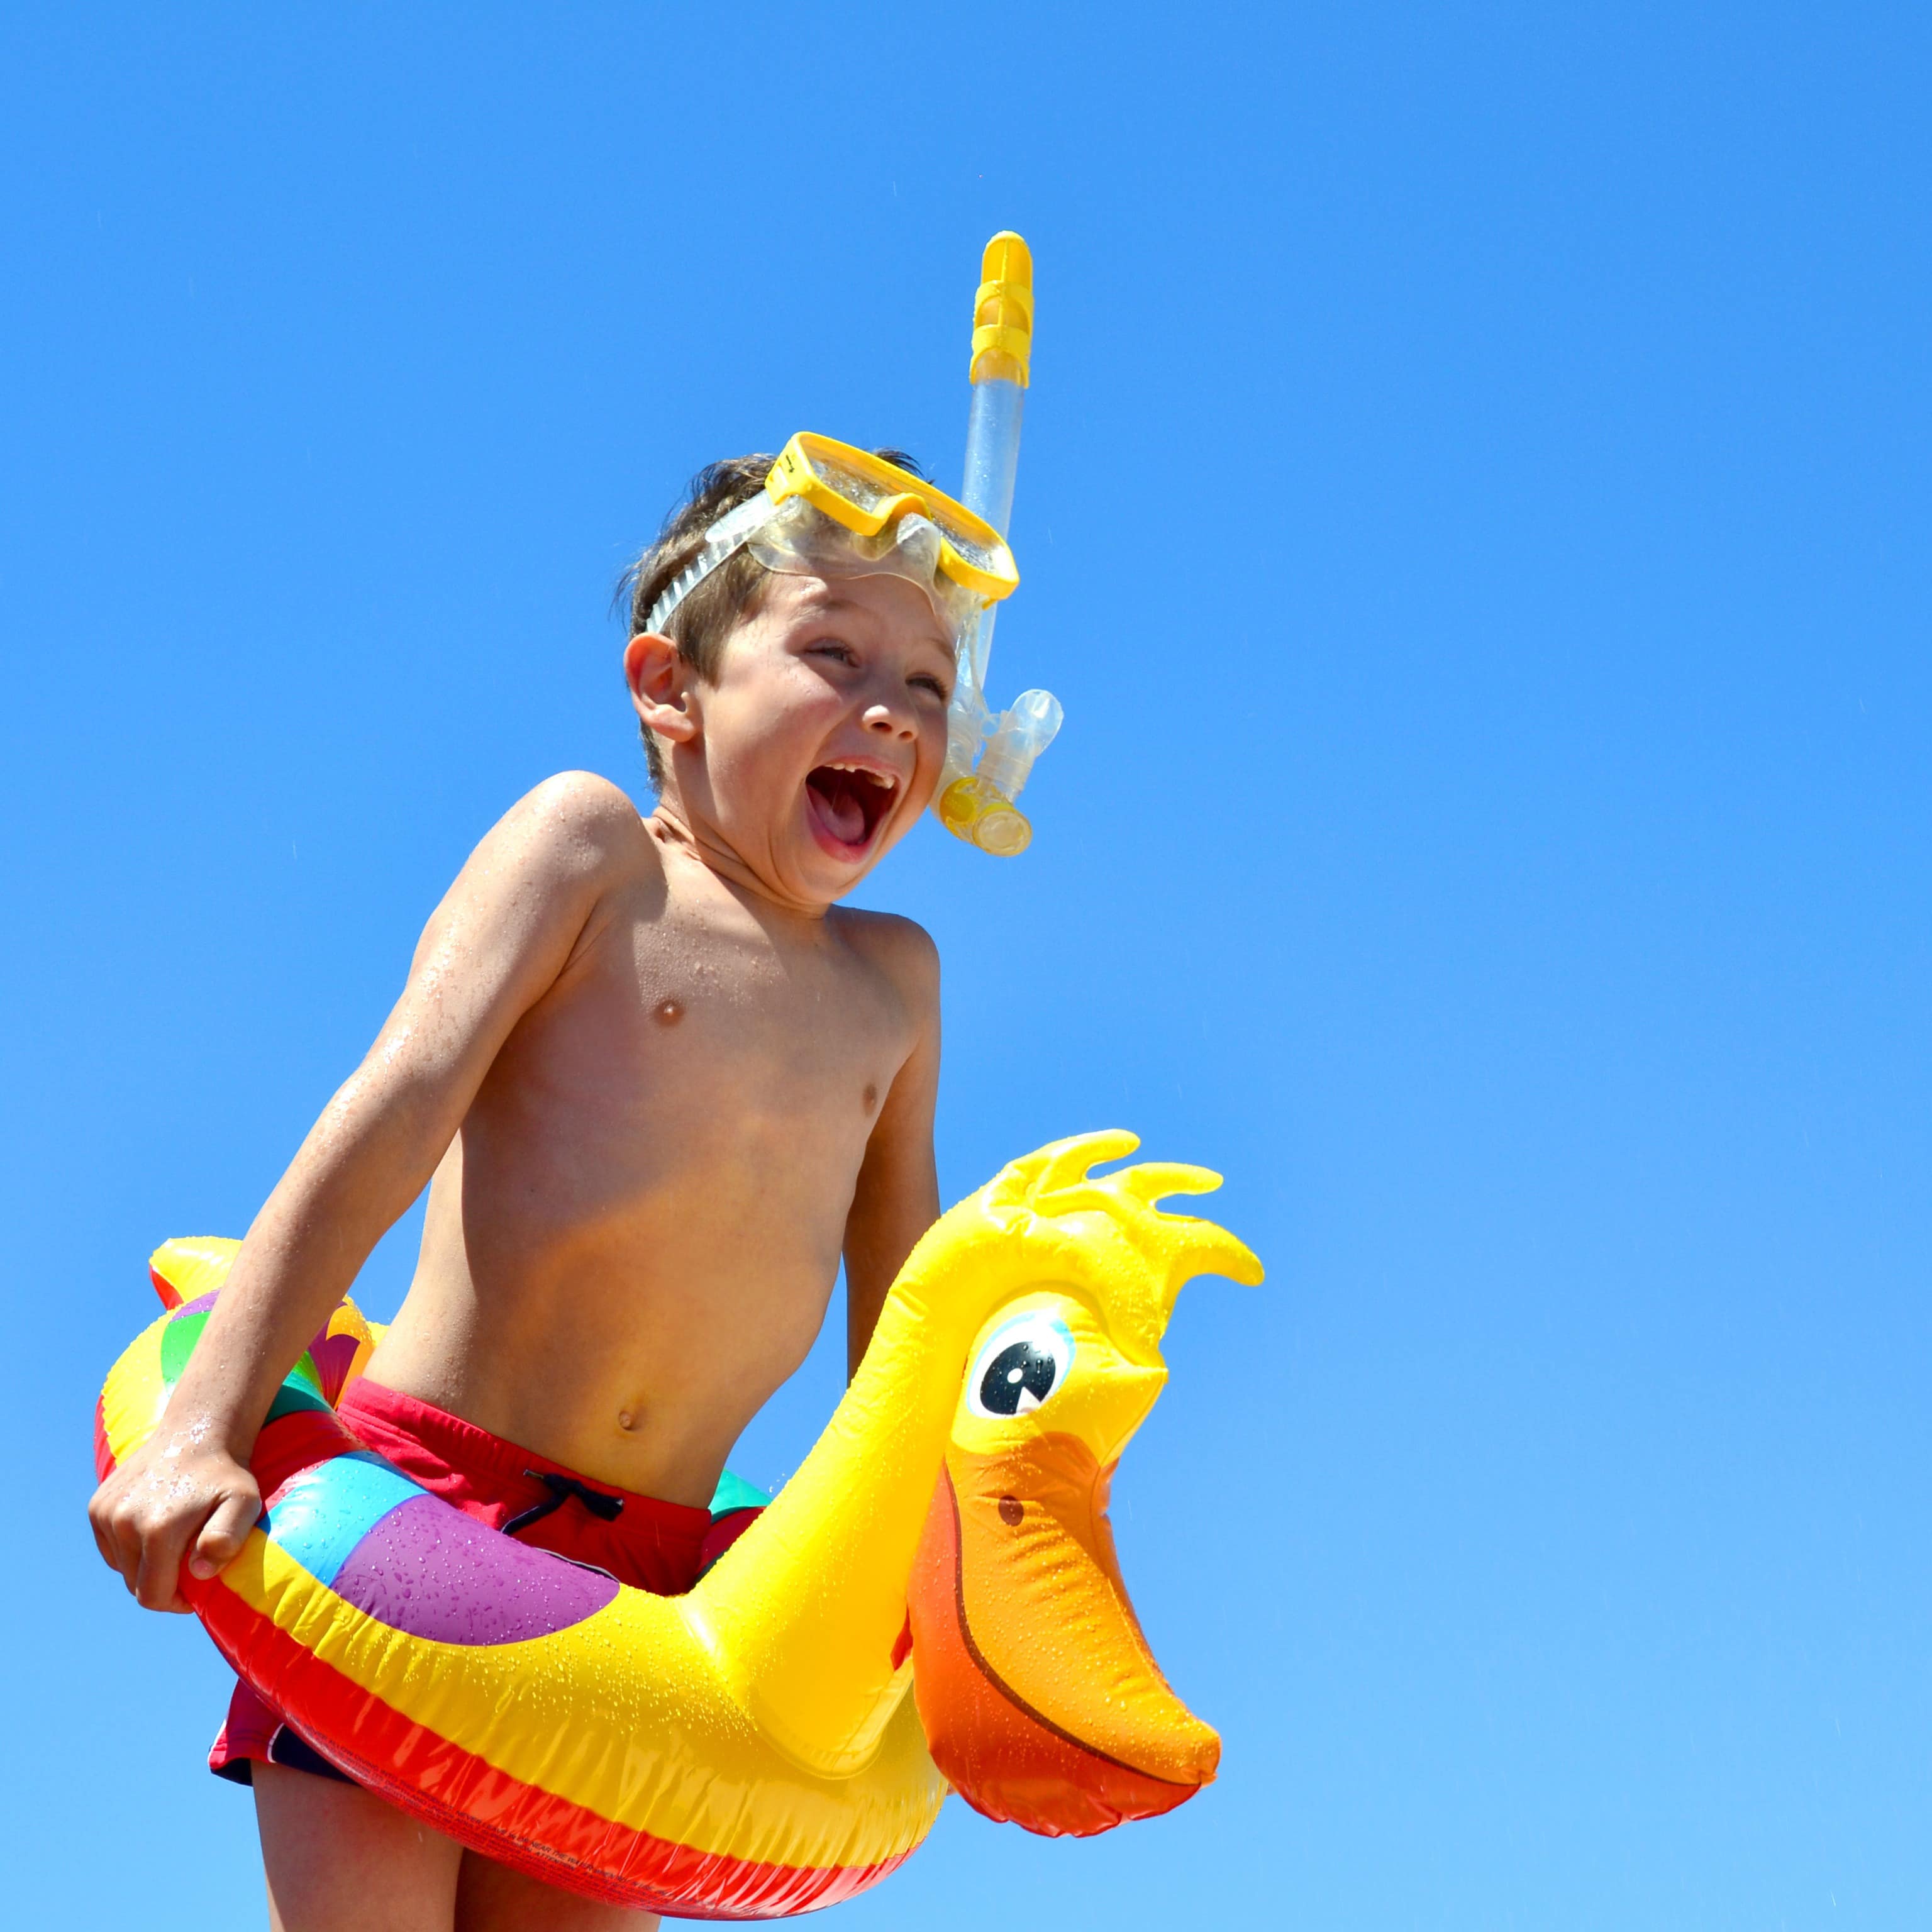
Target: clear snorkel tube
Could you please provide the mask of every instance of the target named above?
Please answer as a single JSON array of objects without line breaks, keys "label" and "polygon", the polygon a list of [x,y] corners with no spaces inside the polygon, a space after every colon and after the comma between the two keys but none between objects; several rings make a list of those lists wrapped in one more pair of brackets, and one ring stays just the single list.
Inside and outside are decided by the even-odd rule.
[{"label": "clear snorkel tube", "polygon": [[[958,681],[950,712],[948,753],[934,808],[949,831],[995,856],[1016,856],[1031,842],[1031,826],[1015,804],[1036,760],[1057,734],[1064,715],[1058,701],[1046,691],[1028,691],[995,719],[986,703],[986,680],[997,605],[983,607],[961,648]],[[969,379],[973,387],[962,500],[1005,536],[1010,524],[1030,361],[1033,311],[1032,264],[1028,246],[1018,235],[1004,231],[986,244],[976,304]]]}]

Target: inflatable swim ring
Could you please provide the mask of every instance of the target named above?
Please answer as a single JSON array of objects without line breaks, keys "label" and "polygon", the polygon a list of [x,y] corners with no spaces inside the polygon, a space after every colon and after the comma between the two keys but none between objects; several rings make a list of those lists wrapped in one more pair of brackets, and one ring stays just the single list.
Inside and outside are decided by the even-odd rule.
[{"label": "inflatable swim ring", "polygon": [[[368,1358],[373,1329],[346,1300],[281,1388],[252,1458],[266,1511],[239,1557],[218,1578],[181,1588],[226,1659],[318,1751],[402,1808],[484,1853],[586,1895],[691,1918],[753,1918],[823,1907],[876,1883],[923,1840],[950,1784],[979,1810],[1045,1833],[1087,1834],[1172,1808],[1214,1777],[1219,1741],[1168,1690],[1142,1638],[1116,1564],[1104,1510],[1112,1466],[1166,1380],[1158,1346],[1180,1286],[1202,1271],[1258,1282],[1256,1257],[1212,1222],[1158,1212],[1159,1198],[1219,1185],[1204,1169],[1147,1163],[1095,1178],[1090,1167],[1132,1151],[1132,1136],[1106,1132],[1057,1143],[1016,1162],[934,1224],[901,1271],[858,1374],[810,1456],[771,1504],[688,1595],[659,1598],[484,1528],[359,1447],[331,1405]],[[97,1412],[97,1461],[104,1475],[152,1432],[220,1287],[233,1243],[174,1243],[157,1260],[172,1308],[136,1338],[109,1375]]]}]

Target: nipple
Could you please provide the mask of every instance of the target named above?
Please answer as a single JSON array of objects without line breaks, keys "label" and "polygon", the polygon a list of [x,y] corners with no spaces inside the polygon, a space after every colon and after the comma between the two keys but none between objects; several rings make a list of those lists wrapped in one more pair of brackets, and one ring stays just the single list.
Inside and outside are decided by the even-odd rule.
[{"label": "nipple", "polygon": [[875,1083],[868,1082],[864,1089],[862,1098],[865,1111],[870,1116],[875,1110],[878,1104],[878,1090]]},{"label": "nipple", "polygon": [[667,1027],[675,1026],[685,1016],[685,1008],[682,1002],[674,998],[668,997],[657,1004],[653,1009],[653,1017],[660,1025]]}]

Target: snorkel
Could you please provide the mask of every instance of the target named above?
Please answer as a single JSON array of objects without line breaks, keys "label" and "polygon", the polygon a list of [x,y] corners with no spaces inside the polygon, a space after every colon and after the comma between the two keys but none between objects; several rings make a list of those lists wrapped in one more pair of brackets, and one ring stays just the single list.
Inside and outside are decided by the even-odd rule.
[{"label": "snorkel", "polygon": [[[1059,730],[1064,712],[1057,699],[1045,690],[1028,690],[995,719],[984,696],[997,603],[985,604],[962,638],[958,680],[950,713],[947,757],[933,808],[948,830],[994,856],[1016,856],[1031,843],[1031,825],[1016,802],[1036,760]],[[975,304],[969,374],[971,391],[962,502],[1004,538],[1010,524],[1025,392],[1029,383],[1033,311],[1032,263],[1027,244],[1008,230],[995,236],[986,248]]]}]

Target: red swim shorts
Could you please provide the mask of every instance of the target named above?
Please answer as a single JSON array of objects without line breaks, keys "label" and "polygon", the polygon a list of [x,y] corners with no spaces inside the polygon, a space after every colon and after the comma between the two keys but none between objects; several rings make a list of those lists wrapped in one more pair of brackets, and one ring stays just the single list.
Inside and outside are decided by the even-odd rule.
[{"label": "red swim shorts", "polygon": [[[757,1514],[748,1508],[722,1515],[597,1484],[441,1409],[364,1378],[344,1391],[338,1412],[364,1445],[425,1489],[492,1528],[609,1574],[621,1583],[667,1596],[684,1594]],[[243,1784],[252,1782],[252,1762],[268,1762],[341,1778],[246,1684],[238,1682],[208,1762],[214,1774]]]}]

